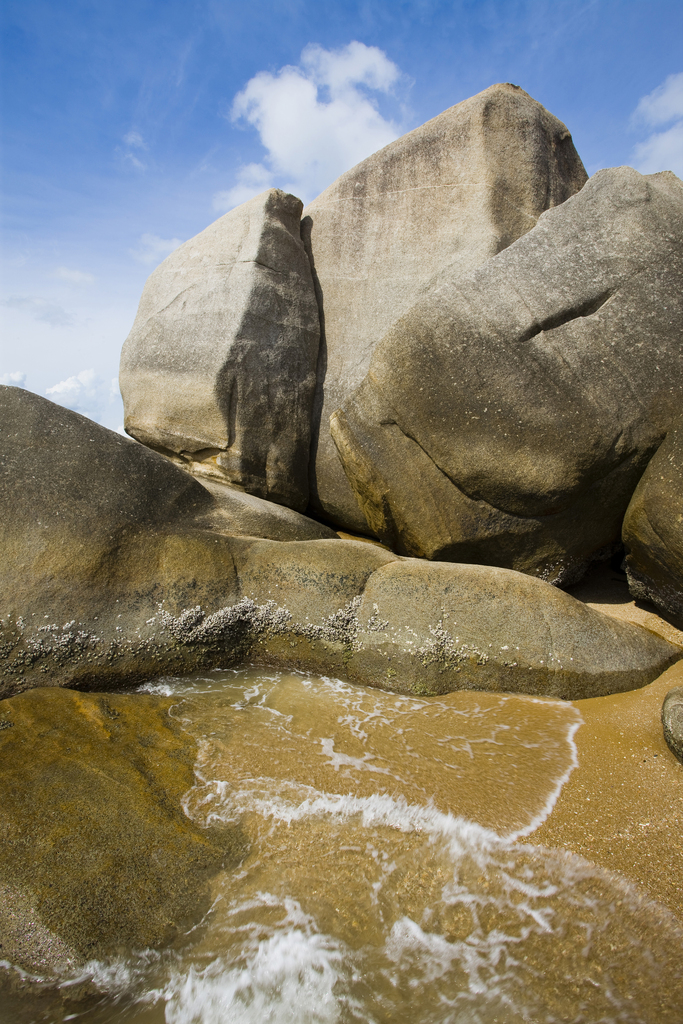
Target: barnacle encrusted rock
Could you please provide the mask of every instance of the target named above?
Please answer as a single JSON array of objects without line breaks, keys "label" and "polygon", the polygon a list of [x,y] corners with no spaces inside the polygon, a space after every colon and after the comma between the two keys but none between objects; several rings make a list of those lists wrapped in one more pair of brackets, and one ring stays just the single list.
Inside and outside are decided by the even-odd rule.
[{"label": "barnacle encrusted rock", "polygon": [[6,387],[0,391],[0,428],[3,440],[0,516],[4,556],[0,566],[0,693],[4,696],[47,684],[99,690],[127,685],[167,673],[180,674],[245,660],[336,675],[403,692],[443,692],[458,688],[500,689],[575,698],[645,685],[680,654],[677,648],[639,628],[606,618],[544,582],[514,572],[482,566],[431,563],[399,557],[377,545],[336,539],[283,542],[229,534],[229,515],[197,481],[160,455],[28,392]]}]

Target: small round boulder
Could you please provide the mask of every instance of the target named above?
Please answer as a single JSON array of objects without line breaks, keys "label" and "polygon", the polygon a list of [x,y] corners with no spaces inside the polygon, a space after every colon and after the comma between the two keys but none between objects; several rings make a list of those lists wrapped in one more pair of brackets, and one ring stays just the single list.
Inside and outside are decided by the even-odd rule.
[{"label": "small round boulder", "polygon": [[665,740],[676,758],[683,763],[683,687],[678,687],[669,691],[664,701],[662,709],[662,721]]}]

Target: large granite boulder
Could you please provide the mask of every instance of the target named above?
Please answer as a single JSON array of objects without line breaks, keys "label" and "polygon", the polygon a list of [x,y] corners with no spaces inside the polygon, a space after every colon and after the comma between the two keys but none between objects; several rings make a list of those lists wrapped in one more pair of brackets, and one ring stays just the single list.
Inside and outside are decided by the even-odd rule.
[{"label": "large granite boulder", "polygon": [[578,579],[588,563],[619,542],[622,519],[640,477],[670,426],[683,394],[683,184],[670,172],[644,177],[628,167],[598,172],[575,197],[545,214],[529,233],[469,275],[443,274],[425,296],[389,330],[376,349],[366,379],[332,418],[332,431],[344,468],[372,530],[397,552],[437,559],[491,564],[517,569],[563,585]]},{"label": "large granite boulder", "polygon": [[173,700],[149,695],[90,695],[42,687],[0,702],[0,775],[3,779],[0,806],[0,958],[34,975],[45,976],[96,959],[168,944],[208,909],[208,879],[226,863],[237,863],[246,844],[237,827],[202,829],[183,812],[182,797],[193,784],[197,746],[168,712]]},{"label": "large granite boulder", "polygon": [[388,552],[358,543],[324,541],[295,545],[243,540],[234,553],[242,594],[259,608],[276,601],[269,626],[255,640],[251,656],[255,662],[344,677],[352,681],[402,693],[437,694],[462,689],[488,690],[535,694],[571,700],[634,689],[652,680],[681,655],[680,650],[642,629],[598,613],[557,588],[524,574],[486,566],[426,562],[418,559],[392,558]]},{"label": "large granite boulder", "polygon": [[679,649],[637,627],[611,620],[538,580],[507,570],[404,559],[374,544],[333,539],[286,542],[231,535],[229,514],[199,482],[161,455],[16,387],[0,390],[0,429],[3,439],[0,515],[4,557],[0,569],[0,695],[7,696],[29,688],[60,685],[89,690],[113,689],[165,674],[181,674],[245,660],[335,675],[402,692],[443,692],[464,687],[550,694],[571,699],[645,685],[681,654]]},{"label": "large granite boulder", "polygon": [[627,553],[626,568],[631,593],[637,599],[651,602],[679,622],[683,619],[683,438],[679,421],[670,431],[649,464],[634,493],[624,519],[622,534]]},{"label": "large granite boulder", "polygon": [[0,696],[46,682],[99,686],[147,678],[161,671],[192,671],[198,660],[169,643],[157,645],[150,622],[161,606],[173,615],[199,603],[215,610],[240,597],[230,546],[235,535],[247,534],[288,539],[335,536],[327,528],[291,511],[219,486],[217,498],[190,475],[157,453],[25,390],[0,386],[0,531],[3,554],[0,573],[2,635]]},{"label": "large granite boulder", "polygon": [[154,448],[181,454],[191,471],[232,482],[261,497],[303,511],[308,503],[308,467],[312,408],[319,343],[319,316],[308,259],[300,238],[301,200],[272,188],[225,215],[177,249],[152,273],[145,286],[136,319],[121,355],[120,382],[125,408],[125,428],[133,437]]},{"label": "large granite boulder", "polygon": [[519,87],[500,83],[457,105],[394,142],[344,174],[306,208],[301,231],[310,254],[322,315],[322,340],[318,374],[314,430],[314,459],[311,465],[311,498],[317,509],[338,525],[362,531],[368,528],[345,477],[329,433],[329,418],[365,377],[375,347],[394,321],[411,307],[435,273],[448,266],[453,273],[477,267],[531,229],[542,212],[560,204],[584,186],[587,176],[567,128]]}]

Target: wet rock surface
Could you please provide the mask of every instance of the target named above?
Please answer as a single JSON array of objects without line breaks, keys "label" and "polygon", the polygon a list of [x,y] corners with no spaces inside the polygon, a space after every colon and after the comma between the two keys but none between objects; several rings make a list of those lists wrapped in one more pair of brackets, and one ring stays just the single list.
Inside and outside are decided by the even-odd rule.
[{"label": "wet rock surface", "polygon": [[238,863],[244,844],[236,827],[200,828],[185,815],[181,797],[193,785],[196,744],[170,715],[171,699],[147,695],[94,695],[43,687],[0,702],[0,774],[3,792],[0,808],[0,958],[28,972],[42,976],[76,967],[85,961],[139,949],[168,945],[207,909],[209,877],[223,867]]}]

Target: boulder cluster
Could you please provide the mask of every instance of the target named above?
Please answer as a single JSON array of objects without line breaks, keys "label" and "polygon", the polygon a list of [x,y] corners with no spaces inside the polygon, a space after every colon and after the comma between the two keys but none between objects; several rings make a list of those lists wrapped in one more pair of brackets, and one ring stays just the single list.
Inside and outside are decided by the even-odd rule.
[{"label": "boulder cluster", "polygon": [[[646,685],[680,656],[681,649],[640,627],[605,616],[564,592],[598,559],[623,558],[632,594],[678,622],[683,618],[683,442],[678,428],[683,396],[683,183],[669,172],[646,176],[626,167],[600,171],[589,180],[566,127],[518,87],[505,83],[461,103],[352,168],[308,206],[273,188],[228,213],[170,255],[150,276],[120,362],[127,439],[23,389],[0,387],[0,528],[2,532],[0,653],[0,754],[13,796],[3,809],[0,940],[26,971],[111,953],[128,944],[162,944],[204,891],[205,874],[240,853],[240,835],[201,836],[168,801],[189,785],[191,760],[162,700],[74,693],[129,688],[152,678],[243,662],[299,669],[407,693],[434,694],[459,689],[503,690],[576,700]],[[662,712],[667,743],[683,761],[682,694],[673,690]],[[119,793],[108,821],[92,751],[103,739]],[[165,862],[140,868],[138,846],[148,842],[172,850],[182,882],[161,882]],[[83,871],[101,882],[96,920],[70,911]],[[83,845],[73,845],[62,825],[78,818]],[[153,912],[135,893],[141,885],[155,892]],[[54,866],[70,841],[67,868]],[[63,815],[52,806],[68,791]]]},{"label": "boulder cluster", "polygon": [[405,692],[435,693],[466,687],[536,693],[572,699],[639,687],[653,678],[680,653],[659,637],[600,615],[558,589],[576,582],[594,560],[623,555],[633,595],[672,616],[683,615],[683,531],[678,513],[682,466],[676,426],[683,384],[683,184],[670,172],[645,177],[630,168],[603,170],[589,180],[565,126],[519,88],[505,83],[457,105],[351,169],[304,210],[299,199],[272,188],[222,217],[169,256],[148,279],[131,333],[123,346],[120,377],[129,440],[18,388],[2,389],[4,561],[0,692],[6,696],[47,683],[87,689],[115,688],[160,675],[246,659],[328,673]]}]

